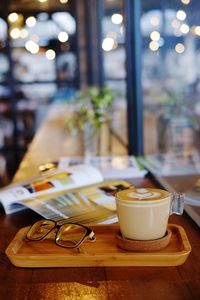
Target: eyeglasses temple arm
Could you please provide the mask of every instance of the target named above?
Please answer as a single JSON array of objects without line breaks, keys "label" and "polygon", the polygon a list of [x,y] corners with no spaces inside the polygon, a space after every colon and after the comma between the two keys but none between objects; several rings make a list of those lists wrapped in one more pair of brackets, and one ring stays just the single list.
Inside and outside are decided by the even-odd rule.
[{"label": "eyeglasses temple arm", "polygon": [[95,234],[92,230],[91,233],[89,235],[90,240],[94,241],[96,238]]}]

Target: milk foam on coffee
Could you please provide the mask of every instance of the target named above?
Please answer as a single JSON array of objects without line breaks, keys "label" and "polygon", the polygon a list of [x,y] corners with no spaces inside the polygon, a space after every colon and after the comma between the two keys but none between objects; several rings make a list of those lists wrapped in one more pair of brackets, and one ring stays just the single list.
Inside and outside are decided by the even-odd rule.
[{"label": "milk foam on coffee", "polygon": [[136,189],[129,189],[121,191],[116,194],[117,208],[118,215],[121,233],[127,238],[131,239],[142,240],[148,240],[161,238],[165,235],[167,227],[169,215],[170,215],[171,198],[171,194],[166,191],[160,189],[142,188]]},{"label": "milk foam on coffee", "polygon": [[119,196],[120,194],[120,200],[123,201],[136,201],[147,200],[151,200],[155,201],[156,200],[160,200],[169,196],[170,195],[167,191],[159,189],[147,188],[139,188],[137,189],[132,189],[124,190],[118,193]]}]

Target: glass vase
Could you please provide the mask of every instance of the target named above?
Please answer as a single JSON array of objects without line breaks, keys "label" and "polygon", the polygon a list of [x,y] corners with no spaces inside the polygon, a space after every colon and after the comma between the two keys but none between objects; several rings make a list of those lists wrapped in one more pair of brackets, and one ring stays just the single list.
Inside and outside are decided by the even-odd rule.
[{"label": "glass vase", "polygon": [[110,125],[110,121],[108,120],[103,121],[98,127],[93,124],[89,122],[86,123],[85,126],[83,133],[84,154],[84,156],[88,157],[95,156],[106,156],[110,154],[111,152],[111,142]]}]

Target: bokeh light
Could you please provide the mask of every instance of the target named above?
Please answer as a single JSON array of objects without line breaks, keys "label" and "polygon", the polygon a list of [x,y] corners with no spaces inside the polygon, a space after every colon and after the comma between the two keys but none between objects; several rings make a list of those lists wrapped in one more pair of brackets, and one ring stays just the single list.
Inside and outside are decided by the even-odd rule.
[{"label": "bokeh light", "polygon": [[176,14],[177,19],[178,19],[182,21],[186,19],[186,13],[182,10],[178,10]]},{"label": "bokeh light", "polygon": [[9,13],[8,18],[9,22],[16,22],[18,19],[18,14],[14,12],[10,14]]},{"label": "bokeh light", "polygon": [[155,51],[157,51],[159,48],[159,43],[156,41],[151,41],[149,45],[150,50]]},{"label": "bokeh light", "polygon": [[112,23],[113,22],[115,24],[121,24],[123,20],[123,18],[121,14],[116,14],[118,13],[114,14],[111,16]]},{"label": "bokeh light", "polygon": [[113,38],[109,37],[107,37],[103,40],[102,45],[102,47],[104,51],[111,51],[113,48],[115,43]]},{"label": "bokeh light", "polygon": [[19,28],[16,27],[14,28],[10,31],[10,34],[11,38],[16,39],[18,39],[20,37],[21,31]]},{"label": "bokeh light", "polygon": [[160,33],[157,31],[152,31],[150,35],[150,38],[154,41],[158,41],[160,38]]},{"label": "bokeh light", "polygon": [[69,36],[67,32],[62,31],[62,33],[61,31],[58,35],[58,40],[61,42],[66,42],[69,38]]},{"label": "bokeh light", "polygon": [[184,52],[185,51],[185,47],[182,43],[178,43],[177,45],[176,43],[175,50],[176,52],[180,54]]},{"label": "bokeh light", "polygon": [[26,24],[28,27],[32,27],[36,25],[36,18],[32,16],[28,17],[26,20]]},{"label": "bokeh light", "polygon": [[51,49],[47,50],[45,53],[46,57],[48,60],[52,60],[55,59],[56,55],[55,51]]}]

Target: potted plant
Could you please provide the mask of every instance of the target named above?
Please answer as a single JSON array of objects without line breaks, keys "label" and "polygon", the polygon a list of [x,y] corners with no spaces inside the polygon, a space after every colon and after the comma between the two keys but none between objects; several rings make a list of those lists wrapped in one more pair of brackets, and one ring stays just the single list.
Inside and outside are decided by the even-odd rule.
[{"label": "potted plant", "polygon": [[[72,134],[77,134],[78,132],[82,132],[84,147],[85,155],[91,154],[96,155],[100,154],[102,147],[109,148],[108,144],[110,139],[109,135],[110,129],[110,115],[113,98],[113,94],[109,87],[105,86],[99,87],[95,86],[91,86],[86,89],[80,92],[77,101],[74,111],[71,117],[69,117],[67,121],[67,125],[69,129]],[[103,137],[104,141],[101,141]]]}]

